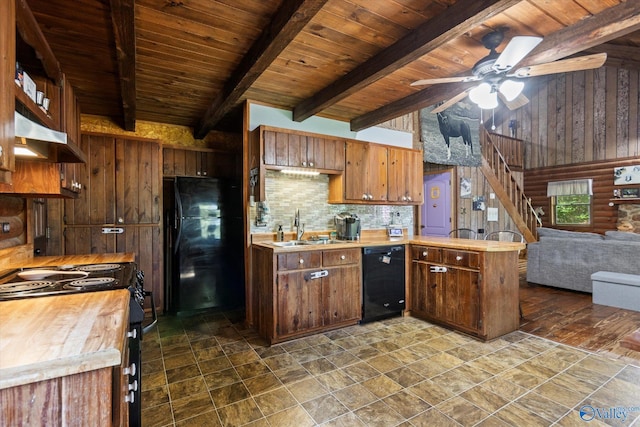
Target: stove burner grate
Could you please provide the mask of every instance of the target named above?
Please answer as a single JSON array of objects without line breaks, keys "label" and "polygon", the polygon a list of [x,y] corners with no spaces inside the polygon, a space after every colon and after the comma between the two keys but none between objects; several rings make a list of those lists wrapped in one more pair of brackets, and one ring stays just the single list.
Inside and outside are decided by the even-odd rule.
[{"label": "stove burner grate", "polygon": [[36,281],[30,281],[18,282],[12,283],[0,284],[0,295],[3,294],[7,295],[25,292],[31,292],[41,290],[55,286],[55,282],[49,281],[38,280]]},{"label": "stove burner grate", "polygon": [[116,271],[122,268],[119,264],[93,264],[91,265],[85,265],[76,267],[76,270],[80,271],[89,272],[107,272]]},{"label": "stove burner grate", "polygon": [[74,280],[68,283],[63,286],[64,289],[81,290],[90,290],[108,288],[115,286],[118,282],[115,278],[107,277],[98,277],[94,278],[86,278],[82,279]]}]

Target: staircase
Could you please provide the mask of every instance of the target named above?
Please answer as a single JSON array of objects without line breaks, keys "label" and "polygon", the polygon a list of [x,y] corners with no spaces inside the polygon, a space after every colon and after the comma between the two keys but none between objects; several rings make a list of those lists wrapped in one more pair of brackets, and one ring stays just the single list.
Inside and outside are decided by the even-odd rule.
[{"label": "staircase", "polygon": [[[520,232],[528,243],[537,241],[537,227],[541,226],[541,221],[519,184],[515,179],[508,163],[497,145],[505,146],[503,139],[509,137],[504,137],[481,130],[482,163],[480,167],[483,174],[493,189],[496,195]],[[522,168],[522,156],[514,155],[512,161]]]}]

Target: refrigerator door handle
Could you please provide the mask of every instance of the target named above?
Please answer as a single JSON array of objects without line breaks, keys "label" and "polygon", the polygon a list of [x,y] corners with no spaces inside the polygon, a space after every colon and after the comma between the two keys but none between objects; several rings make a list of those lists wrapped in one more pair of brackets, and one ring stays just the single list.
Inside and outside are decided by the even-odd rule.
[{"label": "refrigerator door handle", "polygon": [[182,202],[180,196],[180,190],[179,192],[177,178],[174,183],[175,187],[175,196],[177,212],[176,213],[175,224],[175,228],[177,231],[175,240],[174,245],[174,254],[176,254],[178,250],[180,240],[182,231],[182,221],[183,211]]}]

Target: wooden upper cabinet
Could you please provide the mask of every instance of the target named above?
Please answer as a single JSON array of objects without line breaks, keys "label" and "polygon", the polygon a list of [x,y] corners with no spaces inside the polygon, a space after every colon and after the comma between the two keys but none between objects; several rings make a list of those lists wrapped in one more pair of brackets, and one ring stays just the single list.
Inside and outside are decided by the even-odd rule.
[{"label": "wooden upper cabinet", "polygon": [[348,141],[346,145],[345,180],[344,194],[347,201],[357,201],[374,202],[387,201],[387,150],[386,146],[375,144]]},{"label": "wooden upper cabinet", "polygon": [[347,141],[346,150],[345,171],[343,175],[331,176],[329,184],[329,203],[384,204],[409,205],[418,205],[423,202],[422,191],[422,154],[420,150],[407,149],[372,143],[356,141]]},{"label": "wooden upper cabinet", "polygon": [[172,176],[205,177],[225,178],[234,177],[239,176],[239,163],[237,155],[235,153],[212,149],[163,146],[163,176]]},{"label": "wooden upper cabinet", "polygon": [[329,174],[341,172],[344,168],[344,140],[321,135],[303,132],[261,126],[254,131],[260,134],[262,145],[262,158],[265,166],[272,169],[297,168],[315,169]]},{"label": "wooden upper cabinet", "polygon": [[388,200],[391,202],[398,202],[410,204],[421,204],[423,201],[423,188],[422,153],[418,150],[412,150],[397,148],[388,148]]},{"label": "wooden upper cabinet", "polygon": [[80,197],[74,200],[66,202],[65,209],[66,225],[145,224],[156,224],[160,222],[161,209],[160,205],[161,177],[159,162],[159,144],[155,141],[119,138],[105,135],[85,135],[81,139],[81,148],[87,153],[88,161],[86,165],[77,165],[76,172],[79,181],[84,183],[84,188]]}]

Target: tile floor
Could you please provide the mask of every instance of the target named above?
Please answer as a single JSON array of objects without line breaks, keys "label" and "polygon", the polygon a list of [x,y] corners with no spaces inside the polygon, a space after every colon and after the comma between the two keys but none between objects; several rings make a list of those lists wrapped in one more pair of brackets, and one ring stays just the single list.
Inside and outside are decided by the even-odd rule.
[{"label": "tile floor", "polygon": [[[516,332],[488,343],[482,343],[460,334],[411,317],[401,317],[343,329],[268,347],[253,331],[244,328],[242,311],[185,317],[161,317],[156,329],[143,338],[143,426],[331,426],[590,426],[640,426],[640,368],[521,332]],[[585,405],[603,411],[588,423],[580,417],[579,409]],[[626,419],[612,417],[625,413]]]}]

